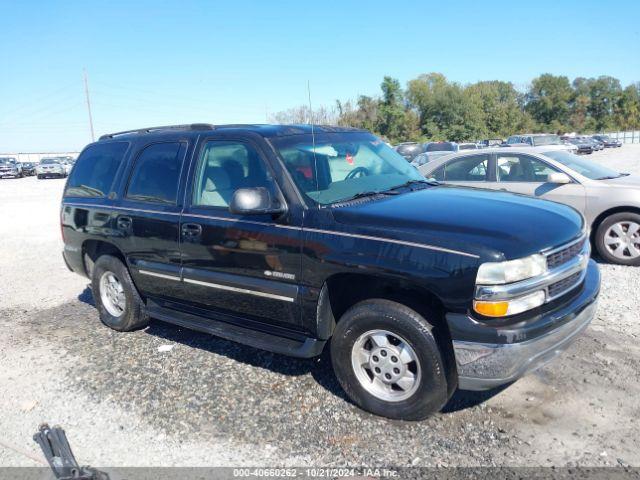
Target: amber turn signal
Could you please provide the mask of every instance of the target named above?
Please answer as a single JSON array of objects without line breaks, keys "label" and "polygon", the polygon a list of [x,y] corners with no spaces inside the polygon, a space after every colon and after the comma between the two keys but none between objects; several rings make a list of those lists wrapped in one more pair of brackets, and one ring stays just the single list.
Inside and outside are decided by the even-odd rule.
[{"label": "amber turn signal", "polygon": [[508,313],[509,303],[505,301],[501,302],[474,301],[474,310],[478,313],[484,316],[493,317],[499,317],[504,316]]}]

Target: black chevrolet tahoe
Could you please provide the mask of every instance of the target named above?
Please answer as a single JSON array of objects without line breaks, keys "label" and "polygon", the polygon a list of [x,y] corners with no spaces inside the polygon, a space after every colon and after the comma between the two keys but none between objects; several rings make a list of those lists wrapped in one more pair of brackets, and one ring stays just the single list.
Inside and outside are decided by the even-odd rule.
[{"label": "black chevrolet tahoe", "polygon": [[118,332],[144,328],[153,318],[278,353],[298,357],[314,357],[329,347],[335,375],[351,400],[364,409],[390,418],[421,419],[443,407],[456,388],[480,390],[511,382],[553,358],[585,330],[594,315],[600,280],[598,268],[590,258],[589,232],[580,213],[564,205],[512,194],[446,186],[425,180],[411,165],[376,136],[361,130],[326,126],[226,125],[197,124],[144,129],[105,135],[82,151],[68,179],[62,200],[61,219],[65,262],[72,271],[89,277],[100,321]]}]

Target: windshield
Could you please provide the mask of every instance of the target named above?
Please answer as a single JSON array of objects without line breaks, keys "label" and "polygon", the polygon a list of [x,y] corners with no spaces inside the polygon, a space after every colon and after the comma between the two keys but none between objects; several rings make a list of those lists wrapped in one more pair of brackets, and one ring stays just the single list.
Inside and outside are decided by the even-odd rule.
[{"label": "windshield", "polygon": [[313,138],[310,134],[271,138],[271,142],[278,151],[298,188],[310,199],[322,205],[326,205],[346,200],[363,193],[385,191],[410,181],[424,181],[423,177],[404,158],[378,138],[368,133],[350,133],[321,133],[315,136],[315,156]]},{"label": "windshield", "polygon": [[39,163],[44,164],[56,164],[60,163],[60,161],[56,159],[51,159],[45,158]]},{"label": "windshield", "polygon": [[560,144],[562,143],[558,135],[541,135],[534,137],[534,143],[536,146],[553,145]]},{"label": "windshield", "polygon": [[0,164],[11,164],[15,163],[15,159],[11,158],[0,158]]},{"label": "windshield", "polygon": [[566,151],[550,151],[543,154],[559,162],[578,173],[586,177],[595,180],[621,177],[619,172],[613,170],[582,158]]}]

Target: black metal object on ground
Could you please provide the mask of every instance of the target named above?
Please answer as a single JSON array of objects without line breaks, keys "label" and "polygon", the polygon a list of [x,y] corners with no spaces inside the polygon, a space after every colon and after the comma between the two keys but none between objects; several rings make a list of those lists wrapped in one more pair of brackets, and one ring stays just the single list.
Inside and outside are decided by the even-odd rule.
[{"label": "black metal object on ground", "polygon": [[51,428],[48,424],[42,424],[39,428],[38,432],[33,437],[35,442],[39,445],[57,480],[109,480],[109,476],[105,473],[88,466],[79,466],[74,456],[64,431],[61,427],[55,427]]}]

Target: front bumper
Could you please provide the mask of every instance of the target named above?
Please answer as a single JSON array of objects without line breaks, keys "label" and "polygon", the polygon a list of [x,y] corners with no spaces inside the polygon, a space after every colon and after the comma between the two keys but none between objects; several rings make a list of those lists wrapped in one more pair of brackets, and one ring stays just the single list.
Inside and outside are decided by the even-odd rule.
[{"label": "front bumper", "polygon": [[456,328],[458,332],[463,324],[462,318],[446,317],[450,325],[456,325],[452,330],[453,342],[458,374],[458,385],[461,390],[486,390],[515,380],[549,362],[567,348],[587,327],[595,315],[600,284],[600,274],[594,261],[590,259],[584,282],[578,295],[573,300],[551,312],[541,315],[529,322],[523,322],[513,327],[494,328],[487,325],[481,325],[469,316],[465,318],[480,337],[486,339],[494,336],[494,341],[469,341],[470,332],[466,332],[464,340],[456,339]]}]

